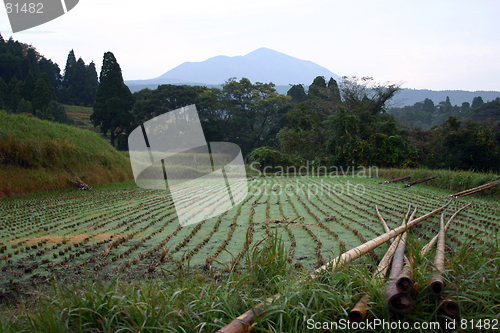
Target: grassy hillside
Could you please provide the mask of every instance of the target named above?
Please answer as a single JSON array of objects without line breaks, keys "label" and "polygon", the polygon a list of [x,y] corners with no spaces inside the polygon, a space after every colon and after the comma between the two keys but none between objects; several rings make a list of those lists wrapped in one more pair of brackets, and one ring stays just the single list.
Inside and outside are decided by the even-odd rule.
[{"label": "grassy hillside", "polygon": [[132,178],[132,173],[129,161],[126,155],[117,151],[96,133],[90,130],[40,120],[29,115],[10,115],[0,110],[0,196],[67,188],[73,186],[67,181],[71,179],[61,166],[68,165],[82,180],[90,185],[103,184],[128,180]]}]

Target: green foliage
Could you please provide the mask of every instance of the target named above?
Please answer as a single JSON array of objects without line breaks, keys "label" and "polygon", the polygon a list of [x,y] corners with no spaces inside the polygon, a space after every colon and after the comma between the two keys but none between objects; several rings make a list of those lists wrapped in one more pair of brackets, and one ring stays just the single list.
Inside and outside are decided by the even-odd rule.
[{"label": "green foliage", "polygon": [[287,95],[291,97],[291,102],[294,103],[300,103],[306,101],[308,97],[306,93],[302,84],[298,84],[296,85],[292,85],[290,89],[288,90]]},{"label": "green foliage", "polygon": [[23,99],[21,99],[18,106],[17,113],[33,113],[34,109],[33,111],[32,103]]},{"label": "green foliage", "polygon": [[61,88],[59,92],[59,101],[66,104],[88,106],[94,104],[98,85],[98,79],[95,64],[92,62],[87,66],[81,56],[77,61],[73,50],[71,50],[68,55],[66,64],[64,77]]},{"label": "green foliage", "polygon": [[497,162],[500,158],[500,148],[493,135],[492,129],[474,122],[460,122],[456,116],[450,116],[447,121],[440,126],[430,130],[425,140],[420,137],[415,137],[416,144],[420,146],[423,152],[421,164],[431,168],[449,168],[455,170],[461,169],[481,171],[483,172],[500,170]]},{"label": "green foliage", "polygon": [[280,152],[271,147],[261,147],[253,150],[249,155],[250,161],[258,163],[262,169],[268,166],[274,168],[278,166],[283,166],[281,167],[289,166],[293,166],[298,164],[299,162],[296,157]]},{"label": "green foliage", "polygon": [[7,92],[1,90],[5,88],[0,84],[0,98],[3,102],[4,108],[11,112],[15,112],[18,108],[21,99],[32,102],[36,96],[34,91],[37,80],[44,75],[48,78],[47,82],[53,92],[60,87],[60,70],[58,66],[38,53],[35,48],[29,45],[15,41],[11,37],[7,42],[2,38],[0,38],[0,78],[8,87]]},{"label": "green foliage", "polygon": [[279,142],[280,150],[286,154],[299,156],[301,159],[312,160],[317,156],[324,154],[324,145],[326,133],[325,129],[322,125],[321,116],[317,110],[312,108],[309,103],[303,102],[298,104],[290,111],[286,115],[287,122],[286,126],[281,129],[277,136]]},{"label": "green foliage", "polygon": [[289,97],[277,94],[273,83],[266,84],[257,82],[253,85],[247,78],[242,78],[239,82],[234,79],[228,80],[223,86],[221,93],[221,103],[230,120],[229,128],[231,135],[228,137],[229,141],[237,143],[241,148],[244,154],[247,154],[255,148],[261,146],[264,142],[269,141],[265,134],[272,133],[271,127],[278,122],[289,101]]},{"label": "green foliage", "polygon": [[103,59],[103,63],[100,75],[100,82],[96,96],[96,101],[93,108],[94,112],[91,116],[91,120],[95,126],[100,126],[101,132],[105,137],[109,131],[111,146],[115,146],[115,138],[124,132],[133,121],[133,117],[130,111],[132,107],[132,95],[128,87],[124,84],[121,69],[112,52],[106,52]]},{"label": "green foliage", "polygon": [[75,123],[74,122],[67,114],[64,106],[54,100],[52,100],[47,107],[48,111],[51,115],[54,120],[55,121],[59,123],[71,124]]},{"label": "green foliage", "polygon": [[55,94],[50,88],[46,81],[42,77],[37,80],[33,94],[33,108],[45,114],[46,109],[48,106],[51,100],[55,99]]},{"label": "green foliage", "polygon": [[34,91],[35,89],[35,80],[31,72],[32,71],[30,71],[23,85],[21,94],[23,99],[27,101],[32,101],[35,93]]}]

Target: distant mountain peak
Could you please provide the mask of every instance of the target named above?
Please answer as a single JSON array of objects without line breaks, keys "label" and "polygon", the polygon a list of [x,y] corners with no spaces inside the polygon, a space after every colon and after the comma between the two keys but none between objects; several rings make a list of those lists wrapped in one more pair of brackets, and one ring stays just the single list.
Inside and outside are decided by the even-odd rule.
[{"label": "distant mountain peak", "polygon": [[302,60],[271,49],[266,47],[261,47],[243,56],[231,56],[219,55],[200,62],[186,62],[176,67],[154,79],[129,82],[132,84],[172,83],[173,81],[186,82],[209,85],[215,85],[222,84],[232,77],[236,77],[238,80],[244,77],[249,79],[253,82],[273,83],[277,85],[300,84],[308,85],[312,83],[315,77],[324,75],[327,80],[331,77],[339,79],[338,75],[325,68],[310,61]]}]

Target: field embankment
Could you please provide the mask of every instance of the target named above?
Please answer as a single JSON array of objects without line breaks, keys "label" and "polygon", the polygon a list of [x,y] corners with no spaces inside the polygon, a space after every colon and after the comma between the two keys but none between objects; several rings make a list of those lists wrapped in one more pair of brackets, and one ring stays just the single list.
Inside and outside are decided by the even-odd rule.
[{"label": "field embankment", "polygon": [[90,116],[93,112],[93,108],[92,107],[88,107],[72,105],[64,105],[65,110],[68,116],[74,120],[75,124],[77,127],[81,127],[94,128],[91,121],[90,120]]},{"label": "field embankment", "polygon": [[120,182],[132,179],[132,172],[128,158],[122,153],[118,152],[96,133],[87,129],[83,129],[38,119],[28,115],[12,115],[0,110],[0,196],[20,194],[69,188],[74,186],[68,182],[71,178],[62,167],[64,163],[76,173],[83,182],[92,185]]},{"label": "field embankment", "polygon": [[[418,168],[414,169],[379,169],[379,176],[388,179],[392,179],[407,176],[411,176],[410,180],[406,181],[407,184],[417,180],[429,177],[433,177],[435,178],[419,186],[426,185],[458,192],[473,188],[488,183],[492,182],[498,179],[500,175],[492,173],[479,173],[471,171],[434,170],[422,168]],[[479,195],[500,198],[500,186],[498,186],[481,192]]]}]

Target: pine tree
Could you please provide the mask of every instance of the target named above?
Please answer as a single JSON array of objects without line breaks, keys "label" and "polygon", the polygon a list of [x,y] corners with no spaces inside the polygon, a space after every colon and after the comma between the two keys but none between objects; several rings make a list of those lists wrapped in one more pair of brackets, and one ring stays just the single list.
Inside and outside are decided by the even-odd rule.
[{"label": "pine tree", "polygon": [[[37,80],[33,94],[33,99],[32,103],[33,107],[39,117],[39,110],[43,115],[45,111],[50,102],[53,98],[53,93],[50,88],[50,84],[49,86],[44,79],[41,78]],[[46,119],[45,115],[43,118]]]},{"label": "pine tree", "polygon": [[49,82],[56,92],[60,87],[62,79],[60,72],[61,72],[59,66],[51,61],[50,59],[46,59],[46,58],[42,56],[39,62],[39,66],[41,74],[46,73],[49,79]]},{"label": "pine tree", "polygon": [[26,56],[30,63],[30,68],[33,76],[36,81],[38,79],[40,75],[40,71],[38,62],[38,58],[36,50],[32,47],[30,47],[27,52],[27,56]]},{"label": "pine tree", "polygon": [[94,111],[90,118],[95,126],[100,126],[102,134],[106,136],[109,130],[111,144],[115,147],[115,138],[122,133],[133,120],[132,115],[130,111],[132,106],[132,95],[128,87],[124,84],[121,69],[112,52],[105,52],[103,59],[103,63],[100,75],[100,83],[97,90],[96,99],[93,109]]},{"label": "pine tree", "polygon": [[85,63],[81,57],[80,57],[74,66],[73,65],[71,82],[69,82],[69,100],[70,104],[79,105],[86,105],[84,99],[86,87],[86,67]]},{"label": "pine tree", "polygon": [[86,71],[86,77],[85,100],[85,105],[92,105],[94,104],[99,83],[96,69],[95,64],[96,63],[92,62],[87,66]]},{"label": "pine tree", "polygon": [[33,92],[35,88],[35,81],[34,77],[30,71],[23,85],[21,97],[27,101],[32,101],[33,97]]},{"label": "pine tree", "polygon": [[59,98],[62,103],[71,103],[71,86],[73,82],[75,66],[76,64],[76,60],[75,55],[73,50],[71,50],[68,55],[66,64],[64,72],[64,76],[61,85],[62,85]]},{"label": "pine tree", "polygon": [[[0,109],[6,109],[9,103],[9,94],[8,87],[4,80],[0,77]],[[0,37],[1,39],[1,34]]]}]

